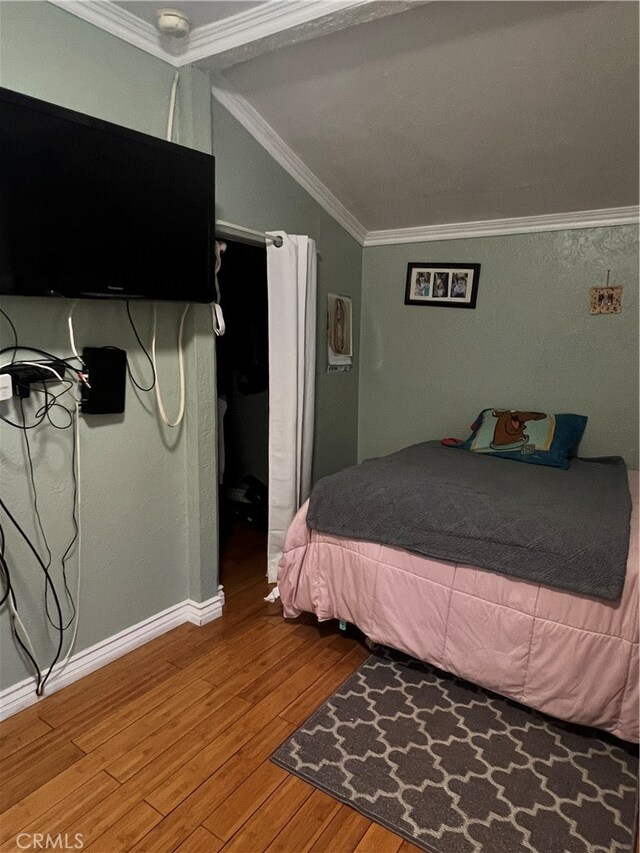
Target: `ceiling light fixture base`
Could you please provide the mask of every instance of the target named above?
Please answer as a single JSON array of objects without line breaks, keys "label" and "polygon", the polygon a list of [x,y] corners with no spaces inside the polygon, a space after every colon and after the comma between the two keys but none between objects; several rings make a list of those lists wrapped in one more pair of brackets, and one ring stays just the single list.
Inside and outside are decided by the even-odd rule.
[{"label": "ceiling light fixture base", "polygon": [[163,35],[181,39],[189,34],[191,27],[191,23],[188,17],[183,13],[174,9],[160,9],[157,14],[156,25],[159,32]]}]

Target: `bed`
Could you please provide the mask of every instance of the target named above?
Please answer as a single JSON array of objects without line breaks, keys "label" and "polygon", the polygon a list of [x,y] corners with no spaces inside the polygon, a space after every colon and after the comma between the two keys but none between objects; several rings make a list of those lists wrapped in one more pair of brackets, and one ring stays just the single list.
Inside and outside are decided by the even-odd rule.
[{"label": "bed", "polygon": [[[392,544],[313,529],[308,524],[309,501],[303,505],[290,525],[278,571],[278,583],[285,618],[294,618],[304,611],[313,613],[321,620],[339,619],[356,625],[371,641],[395,648],[498,693],[563,720],[599,728],[633,743],[639,741],[638,574],[638,472],[623,471],[632,497],[630,535],[619,592],[591,595],[518,576],[467,562],[426,555]],[[479,465],[512,466],[508,474],[526,478],[527,466],[508,461],[487,459]],[[589,558],[572,544],[573,562],[571,576],[580,575],[575,566]],[[594,517],[584,514],[584,529],[594,527]],[[545,521],[553,535],[552,512]],[[516,575],[522,571],[518,560]]]}]

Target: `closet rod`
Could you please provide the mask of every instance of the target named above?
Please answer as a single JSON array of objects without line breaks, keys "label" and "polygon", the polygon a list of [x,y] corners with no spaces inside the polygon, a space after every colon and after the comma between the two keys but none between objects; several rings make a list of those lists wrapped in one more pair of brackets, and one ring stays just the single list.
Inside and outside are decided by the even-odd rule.
[{"label": "closet rod", "polygon": [[248,228],[224,221],[217,220],[216,225],[223,228],[227,228],[233,231],[250,234],[266,240],[272,240],[276,247],[281,247],[283,244],[283,239],[281,236],[271,237],[264,232]]}]

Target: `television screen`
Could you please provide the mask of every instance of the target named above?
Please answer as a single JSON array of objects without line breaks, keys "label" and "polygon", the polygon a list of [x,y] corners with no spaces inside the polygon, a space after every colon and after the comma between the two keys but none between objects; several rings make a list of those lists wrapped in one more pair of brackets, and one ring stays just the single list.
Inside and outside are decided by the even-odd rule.
[{"label": "television screen", "polygon": [[142,298],[186,302],[211,302],[214,298],[214,160],[212,156],[0,88],[0,295]]}]

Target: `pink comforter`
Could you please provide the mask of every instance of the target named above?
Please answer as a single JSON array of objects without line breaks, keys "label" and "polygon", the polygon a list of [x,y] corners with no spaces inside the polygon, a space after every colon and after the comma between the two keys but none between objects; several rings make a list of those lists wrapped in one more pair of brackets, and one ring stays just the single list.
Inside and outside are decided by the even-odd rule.
[{"label": "pink comforter", "polygon": [[633,512],[626,582],[621,600],[611,602],[554,589],[477,568],[427,558],[391,547],[318,533],[306,527],[306,503],[291,522],[278,572],[278,584],[286,617],[295,617],[303,611],[315,612],[319,620],[340,619],[356,625],[372,640],[392,647],[558,718],[607,730],[625,740],[639,742],[638,580],[638,472],[630,472]]}]

